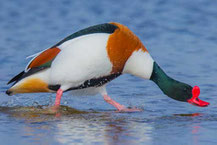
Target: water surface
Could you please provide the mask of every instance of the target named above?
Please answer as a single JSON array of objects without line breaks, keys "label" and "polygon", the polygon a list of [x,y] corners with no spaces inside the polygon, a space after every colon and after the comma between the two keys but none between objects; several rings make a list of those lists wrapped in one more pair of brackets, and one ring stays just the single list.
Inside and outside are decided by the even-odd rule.
[{"label": "water surface", "polygon": [[[36,1],[14,0],[6,1],[0,0],[0,62],[1,66],[0,73],[0,135],[1,145],[14,144],[18,145],[29,144],[35,145],[41,144],[45,145],[50,144],[54,145],[69,144],[116,144],[125,145],[129,144],[168,145],[176,143],[178,145],[216,145],[217,116],[216,108],[217,104],[216,98],[217,94],[217,79],[216,75],[217,69],[217,41],[216,37],[217,31],[217,1],[195,0],[189,1],[157,0],[117,1],[113,0],[105,1],[94,0],[90,1],[78,0],[69,1],[71,0],[55,1],[51,0],[43,1]],[[127,106],[134,106],[142,108],[144,111],[136,113],[119,113],[115,112],[114,108],[105,102],[101,96],[85,96],[83,97],[71,96],[67,93],[63,95],[61,113],[57,115],[46,113],[46,108],[54,102],[55,94],[40,93],[38,94],[20,94],[13,96],[8,96],[4,93],[9,86],[6,85],[7,81],[16,74],[22,71],[28,61],[25,57],[40,51],[53,45],[66,36],[78,30],[91,25],[108,22],[115,21],[126,25],[138,36],[148,49],[152,56],[165,71],[171,76],[177,79],[192,85],[198,85],[201,89],[201,98],[211,103],[210,107],[202,108],[197,107],[184,103],[175,101],[165,96],[153,82],[145,80],[129,75],[124,75],[111,82],[107,87],[110,96],[117,101]]]}]

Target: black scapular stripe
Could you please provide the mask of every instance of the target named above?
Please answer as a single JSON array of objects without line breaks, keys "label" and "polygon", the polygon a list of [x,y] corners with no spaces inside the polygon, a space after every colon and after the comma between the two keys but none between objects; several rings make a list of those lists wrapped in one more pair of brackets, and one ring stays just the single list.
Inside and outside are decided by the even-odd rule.
[{"label": "black scapular stripe", "polygon": [[[116,74],[111,74],[111,75],[98,78],[91,79],[86,81],[82,84],[78,86],[74,87],[72,87],[66,90],[65,92],[68,91],[73,90],[82,89],[90,87],[99,87],[107,83],[121,75],[121,73],[114,73]],[[58,84],[56,85],[50,85],[47,87],[51,90],[56,91],[62,86]]]},{"label": "black scapular stripe", "polygon": [[17,82],[17,80],[18,80],[22,77],[25,72],[23,71],[21,72],[17,75],[12,78],[7,84],[9,84],[13,82]]},{"label": "black scapular stripe", "polygon": [[48,68],[49,67],[34,67],[36,68],[32,68],[27,72],[25,72],[23,71],[11,79],[7,84],[9,84],[13,82],[15,82],[12,86],[22,79],[31,75],[38,72]]},{"label": "black scapular stripe", "polygon": [[91,34],[96,33],[108,33],[110,34],[114,32],[118,27],[115,25],[107,23],[103,23],[105,24],[100,24],[92,26],[89,27],[81,30],[70,35],[64,39],[62,40],[52,47],[53,48],[58,46],[67,41],[83,35]]}]

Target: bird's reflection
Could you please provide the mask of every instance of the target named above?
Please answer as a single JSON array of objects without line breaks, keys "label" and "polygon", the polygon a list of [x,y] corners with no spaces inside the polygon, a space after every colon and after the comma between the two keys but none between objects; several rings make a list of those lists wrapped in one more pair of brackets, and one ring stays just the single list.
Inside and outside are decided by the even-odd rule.
[{"label": "bird's reflection", "polygon": [[122,144],[126,145],[129,144],[138,143],[138,139],[144,142],[150,142],[151,138],[147,132],[149,132],[149,129],[146,133],[146,130],[151,128],[150,125],[146,124],[141,125],[141,128],[143,128],[143,131],[139,133],[138,128],[135,127],[136,125],[129,121],[127,117],[122,117],[113,115],[114,113],[115,112],[112,113],[98,113],[100,114],[93,113],[86,115],[74,117],[76,116],[74,116],[69,119],[70,118],[65,118],[62,122],[57,125],[58,129],[58,137],[59,135],[58,141],[64,144],[68,144],[72,143],[72,141],[76,139],[77,140],[84,144],[86,143],[95,144],[99,143],[100,144],[106,144],[110,145],[117,144]]},{"label": "bird's reflection", "polygon": [[57,142],[63,144],[75,144],[79,143],[84,144],[106,144],[110,145],[115,144],[131,144],[140,142],[149,143],[151,142],[151,136],[152,126],[146,123],[142,123],[139,129],[135,122],[129,120],[129,116],[133,115],[119,113],[115,113],[114,111],[104,112],[89,112],[79,111],[69,107],[62,107],[61,113],[61,117],[55,117],[55,115],[47,113],[46,109],[38,107],[39,108],[29,107],[18,107],[16,108],[0,108],[0,112],[6,113],[18,119],[23,120],[23,127],[21,127],[20,131],[25,138],[29,138],[29,142],[32,141],[39,144],[54,144]]}]

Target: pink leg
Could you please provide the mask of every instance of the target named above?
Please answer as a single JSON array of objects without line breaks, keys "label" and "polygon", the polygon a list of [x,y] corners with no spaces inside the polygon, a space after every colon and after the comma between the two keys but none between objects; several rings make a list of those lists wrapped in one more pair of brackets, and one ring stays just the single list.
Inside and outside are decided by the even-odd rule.
[{"label": "pink leg", "polygon": [[63,90],[62,89],[58,89],[57,93],[56,94],[56,98],[54,106],[51,107],[47,110],[51,113],[55,113],[57,118],[58,117],[61,115],[58,111],[60,106],[61,96],[62,98]]},{"label": "pink leg", "polygon": [[141,109],[133,108],[127,108],[123,105],[120,104],[113,100],[107,95],[103,95],[105,101],[115,107],[118,111],[123,112],[130,112],[143,111]]},{"label": "pink leg", "polygon": [[56,92],[56,96],[55,105],[54,106],[58,108],[60,105],[61,98],[63,93],[63,90],[62,89],[58,89],[57,94]]}]

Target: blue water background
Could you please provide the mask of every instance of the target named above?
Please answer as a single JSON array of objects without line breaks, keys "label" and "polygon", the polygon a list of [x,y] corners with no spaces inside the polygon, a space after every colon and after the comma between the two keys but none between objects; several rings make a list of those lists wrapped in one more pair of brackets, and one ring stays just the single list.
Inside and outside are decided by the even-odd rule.
[{"label": "blue water background", "polygon": [[[70,34],[88,26],[108,22],[115,21],[128,26],[142,41],[158,64],[171,76],[177,79],[192,85],[198,85],[201,89],[201,98],[211,103],[209,107],[205,108],[201,108],[173,100],[164,95],[156,85],[152,81],[145,80],[129,75],[124,75],[111,82],[107,87],[110,96],[117,101],[127,106],[133,106],[142,107],[145,111],[137,113],[114,113],[114,108],[105,102],[101,96],[82,97],[71,96],[65,92],[63,97],[62,104],[81,110],[87,111],[93,110],[101,113],[96,113],[82,114],[57,117],[44,117],[34,118],[18,117],[6,113],[0,112],[0,145],[7,145],[13,144],[20,145],[27,144],[32,145],[41,144],[45,145],[50,144],[54,145],[67,144],[106,144],[110,145],[115,144],[122,145],[135,144],[158,145],[217,145],[217,139],[217,53],[217,1],[211,0],[136,0],[127,0],[123,1],[111,0],[37,0],[0,0],[0,63],[1,67],[0,72],[0,106],[14,107],[15,106],[33,106],[37,104],[47,105],[52,103],[55,98],[55,94],[21,94],[9,97],[4,93],[9,86],[6,85],[7,81],[16,74],[23,70],[28,61],[26,57],[42,50],[48,48]],[[182,115],[180,114],[197,114],[195,115]]]}]

